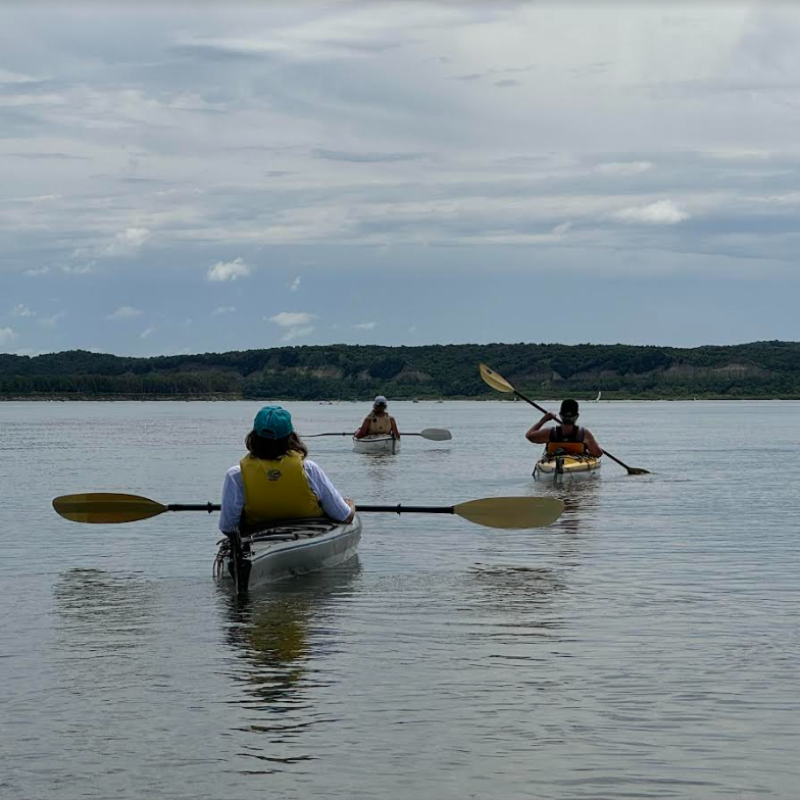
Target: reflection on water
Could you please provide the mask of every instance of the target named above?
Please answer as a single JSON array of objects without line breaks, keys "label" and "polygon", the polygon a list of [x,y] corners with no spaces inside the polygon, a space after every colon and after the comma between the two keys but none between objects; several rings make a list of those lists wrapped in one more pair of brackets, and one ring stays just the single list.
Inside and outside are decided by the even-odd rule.
[{"label": "reflection on water", "polygon": [[555,497],[562,500],[564,504],[564,510],[557,524],[558,529],[578,534],[582,522],[601,513],[602,487],[602,476],[585,482],[579,481],[571,481],[560,485],[549,483],[531,481],[530,493],[535,496]]},{"label": "reflection on water", "polygon": [[135,651],[152,622],[156,596],[156,584],[135,573],[113,573],[99,569],[73,569],[61,574],[54,588],[56,609],[60,623],[58,627],[60,646],[66,649],[89,653],[109,650],[120,651]]},{"label": "reflection on water", "polygon": [[483,593],[485,601],[499,605],[520,604],[526,607],[532,607],[549,603],[555,595],[567,588],[563,571],[557,571],[552,569],[521,566],[483,566],[478,564],[468,572],[471,583],[469,589]]},{"label": "reflection on water", "polygon": [[[284,714],[305,707],[305,689],[312,662],[337,644],[326,633],[326,623],[335,612],[337,602],[351,593],[353,584],[361,569],[357,556],[341,566],[280,583],[243,598],[220,588],[220,604],[224,617],[226,641],[241,662],[230,677],[242,685],[244,695],[240,704],[251,709]],[[276,727],[253,723],[248,729],[263,732],[274,732]],[[283,722],[277,730],[287,730]],[[313,684],[318,687],[320,683],[318,677]]]},{"label": "reflection on water", "polygon": [[68,708],[57,709],[55,697],[51,696],[49,709],[53,726],[85,737],[90,735],[86,728],[85,717],[91,717],[91,707],[104,706],[107,720],[112,706],[120,713],[127,713],[130,698],[137,695],[134,687],[152,685],[155,668],[152,650],[156,637],[157,586],[139,573],[111,572],[100,569],[73,569],[60,574],[54,588],[55,610],[55,646],[52,656],[61,691],[59,703],[63,705],[65,696],[84,696],[83,724],[72,720]]}]

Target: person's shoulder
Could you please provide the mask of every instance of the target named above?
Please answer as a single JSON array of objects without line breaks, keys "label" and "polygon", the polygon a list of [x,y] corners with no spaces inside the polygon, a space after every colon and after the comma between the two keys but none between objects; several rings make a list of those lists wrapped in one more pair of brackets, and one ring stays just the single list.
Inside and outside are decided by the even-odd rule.
[{"label": "person's shoulder", "polygon": [[233,478],[241,474],[241,468],[240,464],[235,464],[228,469],[225,476]]},{"label": "person's shoulder", "polygon": [[306,459],[303,461],[305,473],[309,478],[318,479],[322,481],[329,481],[328,477],[322,467],[312,460]]}]

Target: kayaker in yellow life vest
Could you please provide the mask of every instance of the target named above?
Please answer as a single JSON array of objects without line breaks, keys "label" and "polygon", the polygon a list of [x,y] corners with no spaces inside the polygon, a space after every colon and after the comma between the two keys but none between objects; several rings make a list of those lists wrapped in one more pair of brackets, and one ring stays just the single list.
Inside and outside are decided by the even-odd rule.
[{"label": "kayaker in yellow life vest", "polygon": [[244,440],[249,453],[227,471],[223,486],[219,527],[224,534],[246,531],[271,522],[327,516],[338,522],[351,523],[355,514],[355,505],[351,500],[343,498],[319,466],[307,458],[308,449],[294,431],[290,413],[279,406],[266,406],[259,411],[254,420],[253,429]]},{"label": "kayaker in yellow life vest", "polygon": [[560,409],[561,424],[550,428],[542,428],[548,421],[557,421],[559,416],[548,412],[526,432],[526,438],[531,442],[537,444],[546,444],[548,453],[558,450],[571,453],[586,454],[596,457],[602,456],[602,450],[592,433],[587,429],[576,425],[579,414],[579,406],[577,401],[573,399],[565,399],[562,403]]},{"label": "kayaker in yellow life vest", "polygon": [[395,420],[387,411],[387,400],[385,396],[378,395],[373,402],[373,410],[364,420],[360,428],[355,434],[355,438],[360,439],[370,436],[377,435],[391,435],[395,440],[400,440],[400,434]]}]

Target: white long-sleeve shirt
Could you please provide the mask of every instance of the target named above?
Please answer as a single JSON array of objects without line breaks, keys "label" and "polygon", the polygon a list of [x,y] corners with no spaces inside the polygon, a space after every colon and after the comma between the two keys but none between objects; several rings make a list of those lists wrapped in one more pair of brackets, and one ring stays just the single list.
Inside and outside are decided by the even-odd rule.
[{"label": "white long-sleeve shirt", "polygon": [[[339,522],[346,520],[352,511],[341,495],[324,472],[314,461],[304,460],[303,465],[305,474],[311,489],[318,499],[325,514]],[[245,504],[244,487],[240,466],[238,464],[231,467],[226,473],[223,485],[219,523],[219,530],[224,533],[232,533],[237,530]]]}]

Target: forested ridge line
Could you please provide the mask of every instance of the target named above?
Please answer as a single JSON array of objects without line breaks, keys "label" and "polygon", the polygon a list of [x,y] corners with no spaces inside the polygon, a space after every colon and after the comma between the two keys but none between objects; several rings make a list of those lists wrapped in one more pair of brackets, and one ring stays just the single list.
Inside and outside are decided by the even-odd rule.
[{"label": "forested ridge line", "polygon": [[461,398],[498,397],[480,378],[477,365],[483,361],[502,374],[520,390],[535,396],[592,398],[602,391],[604,399],[643,398],[800,398],[800,342],[767,341],[727,346],[706,346],[688,349],[658,346],[527,344],[472,344],[411,346],[343,345],[286,347],[219,353],[138,358],[75,350],[29,357],[0,353],[0,398],[131,398],[160,399],[181,398],[332,400],[370,397],[380,392],[394,398]]}]

